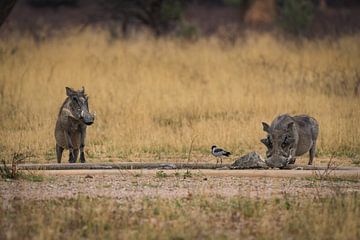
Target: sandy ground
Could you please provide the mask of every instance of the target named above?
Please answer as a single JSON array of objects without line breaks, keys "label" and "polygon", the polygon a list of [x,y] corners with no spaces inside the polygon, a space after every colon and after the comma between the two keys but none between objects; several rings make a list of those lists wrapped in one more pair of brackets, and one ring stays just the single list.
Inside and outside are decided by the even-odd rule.
[{"label": "sandy ground", "polygon": [[65,198],[73,198],[79,195],[93,197],[107,197],[122,200],[137,199],[146,197],[155,198],[181,198],[199,194],[211,196],[219,196],[228,197],[235,196],[264,198],[292,196],[299,197],[311,197],[348,192],[360,192],[360,169],[352,171],[337,171],[332,173],[342,179],[334,180],[317,180],[315,171],[293,170],[242,170],[238,171],[230,170],[191,170],[187,176],[185,170],[166,170],[162,171],[156,170],[67,170],[31,172],[35,174],[40,174],[44,177],[42,182],[35,182],[27,180],[6,181],[0,179],[0,200],[4,206],[13,199],[34,200]]}]

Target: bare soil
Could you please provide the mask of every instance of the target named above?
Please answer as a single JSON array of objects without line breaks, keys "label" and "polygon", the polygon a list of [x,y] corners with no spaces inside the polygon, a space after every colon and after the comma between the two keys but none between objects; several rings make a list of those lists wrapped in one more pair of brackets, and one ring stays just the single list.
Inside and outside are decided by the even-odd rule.
[{"label": "bare soil", "polygon": [[199,194],[213,196],[231,197],[235,196],[244,197],[264,198],[294,196],[299,197],[317,197],[332,194],[360,191],[360,170],[342,171],[336,170],[331,173],[332,177],[321,181],[319,177],[323,172],[299,170],[193,170],[189,171],[183,170],[62,170],[26,172],[43,178],[38,182],[23,180],[10,181],[0,180],[0,197],[2,204],[6,204],[13,199],[28,200],[38,200],[76,197],[79,195],[91,197],[107,197],[122,200],[126,200],[146,197],[153,198],[184,198]]}]

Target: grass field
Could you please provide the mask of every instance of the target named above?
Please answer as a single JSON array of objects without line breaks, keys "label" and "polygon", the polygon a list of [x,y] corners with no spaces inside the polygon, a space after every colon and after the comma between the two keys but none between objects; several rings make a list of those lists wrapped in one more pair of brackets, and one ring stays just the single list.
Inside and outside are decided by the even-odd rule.
[{"label": "grass field", "polygon": [[6,208],[0,208],[1,217],[0,226],[2,239],[61,239],[65,237],[72,239],[213,239],[347,239],[359,239],[360,235],[359,229],[360,201],[358,194],[354,193],[347,195],[341,195],[328,198],[303,199],[289,198],[281,199],[277,198],[265,200],[261,199],[211,197],[202,195],[173,199],[139,199],[135,201],[130,200],[122,202],[106,198],[93,198],[79,197],[72,199],[62,199],[39,201],[30,201],[25,204],[20,200],[15,200]]},{"label": "grass field", "polygon": [[171,161],[175,159],[185,159],[193,140],[192,159],[209,160],[209,149],[212,143],[226,148],[236,155],[255,150],[264,153],[264,148],[258,140],[265,135],[261,127],[262,120],[269,122],[280,113],[299,114],[307,113],[320,121],[319,156],[328,156],[333,153],[359,159],[360,149],[360,129],[358,125],[360,117],[360,36],[346,36],[333,40],[328,39],[295,41],[279,39],[271,35],[251,33],[231,45],[216,38],[202,39],[195,42],[188,42],[175,39],[154,39],[148,36],[125,40],[111,40],[104,30],[88,30],[81,33],[67,32],[58,37],[35,43],[30,37],[11,35],[0,39],[0,157],[7,159],[14,152],[27,152],[34,155],[32,161],[42,162],[55,161],[54,140],[53,133],[58,110],[65,98],[65,85],[78,89],[84,86],[90,97],[90,109],[97,112],[95,124],[89,128],[86,152],[90,161],[118,161],[123,160],[138,161]]}]

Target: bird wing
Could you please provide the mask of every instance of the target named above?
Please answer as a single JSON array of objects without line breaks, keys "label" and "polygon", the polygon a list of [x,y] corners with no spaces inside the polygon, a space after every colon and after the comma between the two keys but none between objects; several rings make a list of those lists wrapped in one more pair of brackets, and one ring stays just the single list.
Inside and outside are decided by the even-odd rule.
[{"label": "bird wing", "polygon": [[220,148],[215,148],[217,149],[213,149],[215,150],[212,152],[217,153],[226,152],[224,150]]}]

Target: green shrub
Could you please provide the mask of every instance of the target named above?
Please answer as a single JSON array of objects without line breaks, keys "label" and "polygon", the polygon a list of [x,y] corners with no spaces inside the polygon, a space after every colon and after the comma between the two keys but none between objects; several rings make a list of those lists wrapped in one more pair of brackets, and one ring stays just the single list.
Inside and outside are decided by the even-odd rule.
[{"label": "green shrub", "polygon": [[163,2],[161,8],[161,20],[165,22],[172,21],[176,21],[181,19],[183,12],[183,7],[180,1],[169,1],[169,0]]},{"label": "green shrub", "polygon": [[163,171],[161,170],[156,172],[156,177],[159,178],[165,178],[169,176]]},{"label": "green shrub", "polygon": [[186,22],[183,22],[180,27],[180,30],[179,30],[177,35],[180,37],[191,40],[196,40],[199,36],[199,32],[196,26],[193,25]]},{"label": "green shrub", "polygon": [[313,19],[314,13],[315,8],[313,2],[310,0],[278,0],[279,20],[279,24],[284,30],[293,34],[300,35],[304,33],[307,30]]}]

